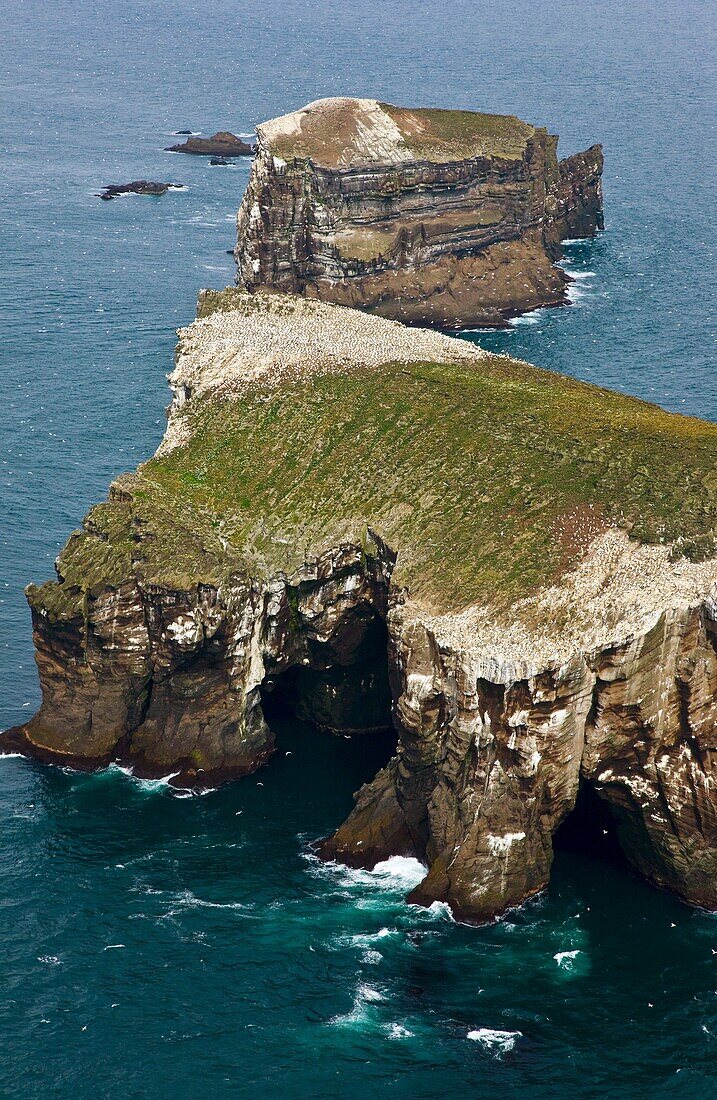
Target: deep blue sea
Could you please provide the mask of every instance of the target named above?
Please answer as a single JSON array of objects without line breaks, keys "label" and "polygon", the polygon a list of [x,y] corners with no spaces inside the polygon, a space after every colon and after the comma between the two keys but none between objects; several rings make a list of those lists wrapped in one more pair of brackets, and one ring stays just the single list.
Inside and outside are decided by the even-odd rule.
[{"label": "deep blue sea", "polygon": [[[715,269],[717,15],[713,0],[510,2],[390,0],[204,0],[4,0],[0,28],[1,236],[0,573],[0,727],[26,719],[39,702],[24,584],[49,577],[57,551],[114,475],[152,454],[162,434],[175,327],[192,320],[197,289],[232,282],[233,219],[249,173],[247,161],[225,168],[162,151],[174,130],[251,132],[256,123],[321,96],[353,93],[401,103],[512,112],[560,134],[563,156],[599,140],[605,144],[606,232],[598,240],[570,245],[566,262],[576,278],[572,307],[525,316],[505,331],[474,336],[483,345],[686,412],[717,420]],[[493,928],[457,926],[440,906],[426,912],[402,901],[421,869],[396,859],[372,874],[320,866],[309,855],[308,842],[342,822],[354,791],[381,764],[382,746],[333,740],[295,723],[281,730],[280,752],[260,775],[204,797],[185,797],[114,771],[81,777],[12,758],[0,759],[0,1096],[27,1098],[142,1097],[432,1098],[444,1094],[489,1098],[711,1098],[717,1095],[717,918],[689,910],[605,860],[572,851],[559,852],[547,894]],[[95,197],[100,185],[139,177],[182,182],[187,190],[104,203]]]}]

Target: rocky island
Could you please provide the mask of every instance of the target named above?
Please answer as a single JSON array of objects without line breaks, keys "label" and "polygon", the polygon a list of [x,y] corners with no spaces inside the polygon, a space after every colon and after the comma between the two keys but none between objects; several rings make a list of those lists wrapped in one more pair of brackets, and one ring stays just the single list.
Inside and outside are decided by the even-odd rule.
[{"label": "rocky island", "polygon": [[367,737],[384,725],[394,729],[396,754],[360,792],[348,820],[320,846],[322,857],[368,867],[393,854],[415,855],[426,864],[426,878],[410,897],[419,904],[445,900],[463,920],[489,921],[542,889],[549,879],[554,832],[588,790],[609,809],[626,857],[642,875],[692,904],[717,909],[717,559],[717,427],[497,355],[445,335],[303,297],[232,289],[201,294],[197,320],[179,333],[168,425],[157,454],[133,473],[120,476],[59,554],[56,580],[28,588],[43,704],[31,721],[2,735],[2,749],[86,769],[120,760],[141,775],[174,775],[174,783],[206,787],[256,770],[275,749],[266,703],[279,690],[301,715],[325,729]]},{"label": "rocky island", "polygon": [[411,324],[428,324],[450,329],[504,325],[508,318],[538,307],[564,304],[569,278],[557,264],[564,239],[593,236],[603,225],[601,182],[603,158],[599,144],[558,162],[556,136],[513,117],[454,110],[410,109],[366,99],[334,98],[314,102],[302,109],[258,126],[257,154],[237,220],[237,282],[247,289],[269,288],[369,310]]},{"label": "rocky island", "polygon": [[256,152],[255,147],[228,131],[220,131],[207,138],[192,135],[184,142],[167,147],[166,151],[176,152],[201,156],[207,156],[224,159],[247,156],[251,156]]},{"label": "rocky island", "polygon": [[136,180],[126,184],[117,184],[105,185],[102,192],[96,196],[107,201],[126,194],[135,194],[147,196],[160,196],[171,190],[182,190],[184,186],[179,184],[142,180]]}]

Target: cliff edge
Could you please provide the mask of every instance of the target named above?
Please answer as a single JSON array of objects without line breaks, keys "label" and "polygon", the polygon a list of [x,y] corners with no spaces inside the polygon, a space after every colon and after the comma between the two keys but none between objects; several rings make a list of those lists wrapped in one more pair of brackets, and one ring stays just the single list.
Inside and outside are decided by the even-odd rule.
[{"label": "cliff edge", "polygon": [[113,482],[107,502],[94,507],[57,559],[57,579],[29,589],[43,706],[27,724],[2,734],[1,748],[83,768],[119,760],[143,775],[174,775],[178,784],[205,786],[255,770],[272,752],[275,738],[264,716],[267,699],[278,690],[302,716],[326,729],[350,734],[391,725],[397,737],[395,757],[360,793],[350,818],[321,847],[322,856],[368,867],[393,854],[413,854],[426,863],[426,879],[411,897],[421,903],[444,900],[466,920],[489,920],[544,887],[549,878],[553,835],[587,786],[610,808],[625,854],[644,876],[694,904],[717,909],[717,569],[713,538],[717,515],[717,427],[481,350],[469,343],[324,302],[230,289],[201,295],[197,321],[180,331],[167,432],[155,458]]},{"label": "cliff edge", "polygon": [[601,180],[603,159],[600,145],[557,162],[557,137],[515,118],[468,111],[402,108],[368,99],[330,98],[258,126],[257,154],[237,220],[237,282],[247,289],[269,288],[369,310],[407,323],[459,328],[501,325],[511,316],[542,306],[563,304],[569,279],[555,263],[561,256],[560,242],[569,237],[590,237],[603,227]]}]

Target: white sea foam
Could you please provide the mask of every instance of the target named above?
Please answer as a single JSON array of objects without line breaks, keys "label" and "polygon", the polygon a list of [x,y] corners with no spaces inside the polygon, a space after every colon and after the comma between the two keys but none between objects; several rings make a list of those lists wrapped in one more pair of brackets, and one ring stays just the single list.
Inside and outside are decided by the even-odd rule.
[{"label": "white sea foam", "polygon": [[[468,335],[472,335],[481,336],[487,334],[501,333],[508,334],[511,329],[504,326],[491,327],[472,328],[468,328],[456,330],[455,334],[457,338],[462,338]],[[474,346],[480,347],[480,343]],[[468,342],[473,343],[473,341]]]},{"label": "white sea foam", "polygon": [[480,1028],[467,1032],[467,1038],[478,1043],[496,1057],[513,1049],[518,1038],[522,1038],[522,1034],[519,1030],[514,1032],[487,1028]]},{"label": "white sea foam", "polygon": [[519,316],[510,319],[509,323],[510,327],[540,324],[543,319],[546,311],[544,308],[537,308],[537,309],[527,312]]},{"label": "white sea foam", "polygon": [[414,1033],[403,1025],[396,1023],[390,1023],[386,1028],[389,1038],[394,1039],[402,1039],[414,1037]]},{"label": "white sea foam", "polygon": [[372,987],[362,983],[358,988],[357,993],[357,997],[366,1002],[380,1002],[385,1000],[384,994]]},{"label": "white sea foam", "polygon": [[162,790],[166,790],[171,793],[174,789],[171,784],[171,780],[176,777],[179,773],[173,773],[166,776],[155,779],[143,778],[135,776],[131,776],[135,784],[141,789],[148,792],[152,792]]},{"label": "white sea foam", "polygon": [[336,862],[323,862],[312,854],[306,854],[307,860],[311,863],[313,873],[322,877],[328,874],[348,887],[367,886],[382,890],[407,892],[424,879],[427,868],[414,857],[395,856],[380,862],[371,870],[351,868]]},{"label": "white sea foam", "polygon": [[579,949],[575,949],[567,951],[563,951],[556,953],[553,957],[561,969],[572,971],[574,968],[574,961],[581,952]]},{"label": "white sea foam", "polygon": [[385,997],[380,991],[369,985],[363,983],[358,986],[355,994],[352,1008],[348,1013],[332,1017],[329,1023],[335,1026],[363,1026],[372,1022],[372,1006],[385,1001]]},{"label": "white sea foam", "polygon": [[338,937],[337,942],[342,946],[371,947],[378,941],[385,940],[389,938],[400,934],[398,929],[390,929],[386,927],[382,927],[379,931],[368,933],[361,933],[350,935],[343,935]]},{"label": "white sea foam", "polygon": [[453,923],[457,923],[451,909],[449,903],[442,901],[433,901],[430,906],[412,906],[417,916],[424,917],[428,919],[439,919]]},{"label": "white sea foam", "polygon": [[409,889],[418,885],[425,878],[427,867],[415,858],[411,857],[394,856],[377,864],[369,874],[375,879],[388,885]]},{"label": "white sea foam", "polygon": [[57,956],[51,955],[44,955],[38,957],[38,961],[44,964],[49,965],[60,965],[60,960]]},{"label": "white sea foam", "polygon": [[570,305],[575,305],[588,296],[594,288],[589,282],[581,281],[594,273],[583,274],[576,272],[570,272],[572,281],[567,290],[567,300]]},{"label": "white sea foam", "polygon": [[118,772],[130,780],[139,789],[149,793],[157,792],[166,793],[179,798],[194,797],[211,793],[217,789],[211,787],[199,789],[193,789],[176,787],[170,782],[181,773],[177,771],[155,779],[139,777],[133,771],[131,767],[113,762],[104,770],[94,774],[105,777]]},{"label": "white sea foam", "polygon": [[4,752],[0,754],[0,759],[15,759],[19,758],[24,759],[24,755],[20,753],[10,752]]},{"label": "white sea foam", "polygon": [[135,775],[132,768],[127,766],[116,763],[111,763],[103,773],[98,773],[106,775],[115,772],[119,772],[131,780],[141,789],[148,791],[164,790],[170,787],[170,781],[177,776],[180,772],[174,772],[162,777],[155,779],[142,778]]},{"label": "white sea foam", "polygon": [[174,904],[184,908],[204,908],[224,910],[242,910],[251,909],[252,905],[247,905],[238,901],[222,903],[214,902],[199,898],[190,890],[184,890],[180,894],[172,896],[171,900]]}]

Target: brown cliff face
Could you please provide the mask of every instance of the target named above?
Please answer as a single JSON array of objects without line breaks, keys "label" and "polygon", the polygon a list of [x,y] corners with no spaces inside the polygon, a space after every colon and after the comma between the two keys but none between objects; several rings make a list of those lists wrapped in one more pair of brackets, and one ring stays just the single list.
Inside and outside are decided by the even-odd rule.
[{"label": "brown cliff face", "polygon": [[594,145],[589,149],[559,162],[559,179],[546,198],[546,241],[552,241],[555,252],[559,255],[559,243],[566,239],[590,238],[604,228],[604,221],[601,179],[603,167],[603,158],[601,145]]},{"label": "brown cliff face", "polygon": [[356,808],[336,833],[318,846],[322,857],[368,868],[393,855],[414,855],[427,865],[426,878],[408,899],[423,905],[445,900],[458,918],[475,922],[491,920],[543,889],[549,880],[555,832],[575,806],[582,783],[609,805],[625,855],[643,876],[695,905],[717,908],[717,733],[717,605],[711,600],[665,613],[636,637],[538,669],[497,663],[464,649],[404,604],[404,595],[390,585],[395,556],[376,535],[369,547],[345,544],[304,565],[298,573],[259,584],[239,575],[184,590],[140,584],[96,595],[72,618],[51,618],[42,600],[31,595],[37,661],[43,689],[43,706],[26,727],[6,732],[2,745],[48,761],[91,770],[117,760],[140,776],[167,776],[177,785],[204,788],[253,772],[273,754],[275,738],[263,715],[267,694],[283,695],[298,716],[330,731],[362,734],[394,724],[397,752],[386,768],[357,794]]},{"label": "brown cliff face", "polygon": [[250,290],[265,287],[365,309],[412,324],[426,323],[448,328],[496,325],[523,311],[564,302],[568,276],[554,265],[565,237],[593,235],[603,225],[600,181],[602,154],[599,146],[557,163],[557,138],[513,118],[469,112],[406,110],[368,100],[323,100],[258,128],[258,152],[237,221],[237,281]]},{"label": "brown cliff face", "polygon": [[422,624],[404,625],[398,613],[393,624],[395,719],[399,735],[397,755],[378,777],[358,793],[356,809],[334,836],[322,844],[323,856],[367,868],[391,854],[414,854],[427,863],[427,877],[409,899],[424,904],[447,900],[455,914],[474,921],[488,920],[544,888],[549,879],[554,833],[576,803],[580,784],[588,784],[612,810],[623,852],[642,875],[690,902],[712,909],[717,905],[717,847],[715,692],[717,688],[717,608],[710,602],[699,608],[664,614],[645,635],[524,678],[509,666],[488,676],[474,659],[442,642]]},{"label": "brown cliff face", "polygon": [[236,572],[217,584],[199,583],[185,589],[143,582],[139,575],[116,590],[106,589],[82,600],[74,612],[51,613],[40,589],[29,591],[36,656],[43,692],[42,707],[29,723],[3,734],[3,744],[47,761],[92,770],[116,762],[130,767],[138,776],[159,777],[171,775],[176,786],[209,787],[256,770],[274,751],[274,737],[264,718],[261,693],[285,695],[298,716],[334,733],[357,733],[391,726],[383,620],[393,556],[378,542],[362,547],[343,545],[308,563],[290,578],[282,574],[262,584]]}]

